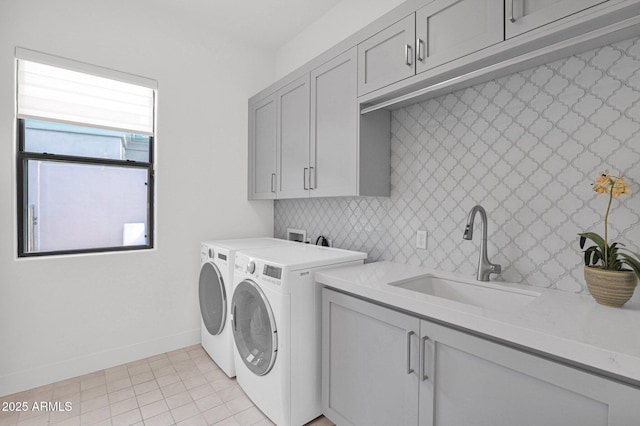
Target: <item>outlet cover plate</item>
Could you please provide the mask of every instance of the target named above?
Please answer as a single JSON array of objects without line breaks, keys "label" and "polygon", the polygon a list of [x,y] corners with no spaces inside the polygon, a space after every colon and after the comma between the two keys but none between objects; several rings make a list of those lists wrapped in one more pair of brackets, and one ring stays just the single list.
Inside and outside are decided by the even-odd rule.
[{"label": "outlet cover plate", "polygon": [[416,234],[416,248],[419,249],[426,249],[427,247],[427,231],[425,230],[418,230]]}]

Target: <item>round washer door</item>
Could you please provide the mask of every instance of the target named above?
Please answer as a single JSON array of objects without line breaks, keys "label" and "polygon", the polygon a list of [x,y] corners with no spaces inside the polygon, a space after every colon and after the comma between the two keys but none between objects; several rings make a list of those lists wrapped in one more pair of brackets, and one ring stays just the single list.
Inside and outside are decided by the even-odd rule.
[{"label": "round washer door", "polygon": [[201,314],[204,324],[208,332],[212,335],[217,335],[221,333],[225,325],[225,319],[227,315],[227,297],[224,282],[217,266],[211,262],[207,262],[202,265],[199,278],[199,298]]},{"label": "round washer door", "polygon": [[239,354],[247,368],[255,374],[261,376],[267,374],[272,368],[275,362],[277,353],[277,330],[274,315],[266,297],[258,285],[250,280],[244,280],[238,284],[234,292],[232,302],[232,319],[234,340]]}]

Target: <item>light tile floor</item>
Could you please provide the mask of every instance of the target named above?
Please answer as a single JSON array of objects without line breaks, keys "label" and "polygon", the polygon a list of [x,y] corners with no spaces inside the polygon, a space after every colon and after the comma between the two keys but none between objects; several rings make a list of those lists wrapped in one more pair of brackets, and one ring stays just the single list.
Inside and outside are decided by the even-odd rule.
[{"label": "light tile floor", "polygon": [[[57,425],[61,426],[94,425],[147,425],[151,426],[174,425],[242,425],[274,425],[253,404],[238,385],[235,379],[229,379],[209,357],[199,344],[182,349],[48,385],[0,398],[0,426],[18,425],[29,426]],[[33,410],[33,403],[61,402],[59,410]],[[327,419],[321,417],[308,424],[315,426],[332,426]],[[16,403],[27,403],[28,410],[20,412],[14,411]],[[71,402],[71,410],[64,412],[64,405]]]}]

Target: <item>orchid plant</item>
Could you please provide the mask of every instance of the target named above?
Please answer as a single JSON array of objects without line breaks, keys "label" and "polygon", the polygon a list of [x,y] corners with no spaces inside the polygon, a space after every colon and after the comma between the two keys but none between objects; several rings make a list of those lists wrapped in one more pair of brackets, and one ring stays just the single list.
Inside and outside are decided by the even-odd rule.
[{"label": "orchid plant", "polygon": [[609,245],[608,227],[609,223],[609,216],[611,209],[613,198],[617,198],[625,194],[630,194],[629,185],[624,179],[623,175],[617,176],[611,175],[608,171],[604,171],[597,177],[592,189],[597,193],[608,195],[609,198],[604,220],[604,238],[594,232],[590,232],[580,233],[580,248],[584,249],[587,238],[596,244],[587,248],[584,252],[584,257],[585,265],[598,267],[605,270],[618,271],[623,271],[629,269],[622,269],[624,265],[628,266],[640,280],[640,254],[627,249],[622,243],[614,242]]}]

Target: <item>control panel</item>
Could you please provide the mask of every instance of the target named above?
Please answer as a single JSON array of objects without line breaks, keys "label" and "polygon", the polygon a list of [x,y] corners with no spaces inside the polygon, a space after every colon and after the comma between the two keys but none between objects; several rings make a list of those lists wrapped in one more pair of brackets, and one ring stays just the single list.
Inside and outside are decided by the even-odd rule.
[{"label": "control panel", "polygon": [[282,275],[282,268],[266,264],[265,263],[263,270],[263,275],[274,278],[280,280]]}]

